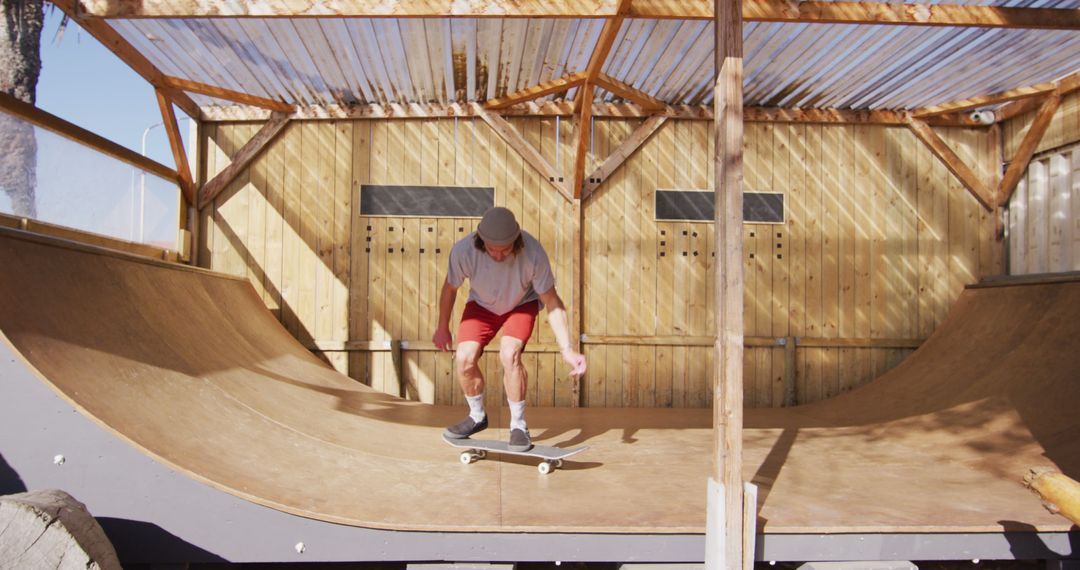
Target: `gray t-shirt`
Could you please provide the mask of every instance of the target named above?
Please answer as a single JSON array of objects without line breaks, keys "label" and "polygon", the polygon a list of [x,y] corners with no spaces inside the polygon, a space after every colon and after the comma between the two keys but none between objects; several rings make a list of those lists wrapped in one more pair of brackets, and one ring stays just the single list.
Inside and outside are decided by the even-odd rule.
[{"label": "gray t-shirt", "polygon": [[476,248],[474,244],[475,231],[458,241],[450,251],[447,281],[452,287],[459,288],[467,277],[470,281],[469,300],[496,314],[501,315],[526,302],[538,299],[538,294],[549,290],[556,284],[547,254],[538,240],[526,232],[521,231],[525,246],[522,250],[498,263],[485,252]]}]

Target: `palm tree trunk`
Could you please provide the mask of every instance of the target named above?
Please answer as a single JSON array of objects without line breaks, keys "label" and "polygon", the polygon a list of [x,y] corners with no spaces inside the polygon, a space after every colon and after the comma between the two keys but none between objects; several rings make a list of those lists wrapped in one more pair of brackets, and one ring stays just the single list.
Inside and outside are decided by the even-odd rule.
[{"label": "palm tree trunk", "polygon": [[[35,104],[37,83],[41,68],[40,49],[40,39],[44,15],[43,0],[0,0],[0,90],[30,104]],[[33,128],[30,124],[0,112],[0,188],[10,197],[13,213],[21,216],[36,217],[36,201],[35,197],[37,145]]]}]

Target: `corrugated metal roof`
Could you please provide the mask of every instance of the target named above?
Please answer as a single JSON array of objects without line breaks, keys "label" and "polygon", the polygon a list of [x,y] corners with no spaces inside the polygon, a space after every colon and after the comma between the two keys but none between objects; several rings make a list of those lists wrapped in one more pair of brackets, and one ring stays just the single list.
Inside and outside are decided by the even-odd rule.
[{"label": "corrugated metal roof", "polygon": [[[585,69],[602,30],[603,19],[573,19],[208,18],[113,20],[109,23],[165,74],[305,106],[469,102],[495,98]],[[1080,31],[750,22],[744,25],[745,104],[749,106],[893,110],[913,109],[1050,81],[1080,69]],[[603,69],[605,73],[669,104],[712,104],[714,23],[706,20],[665,20],[626,19]],[[988,3],[993,6],[1075,8],[1079,2],[1008,2]],[[221,104],[208,96],[192,95],[199,105]],[[598,90],[600,100],[618,100],[611,94]]]}]

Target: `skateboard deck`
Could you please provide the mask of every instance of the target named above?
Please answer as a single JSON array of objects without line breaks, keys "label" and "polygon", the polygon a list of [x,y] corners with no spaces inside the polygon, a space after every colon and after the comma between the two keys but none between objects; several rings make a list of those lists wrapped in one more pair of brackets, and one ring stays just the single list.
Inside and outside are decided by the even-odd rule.
[{"label": "skateboard deck", "polygon": [[538,471],[545,475],[562,466],[562,460],[587,450],[588,446],[573,448],[561,448],[534,444],[532,448],[526,451],[514,451],[509,449],[509,445],[507,441],[488,440],[467,438],[457,439],[449,438],[444,434],[443,439],[450,445],[456,448],[464,449],[459,458],[462,464],[469,464],[477,460],[485,458],[488,452],[539,458],[543,460],[538,466]]}]

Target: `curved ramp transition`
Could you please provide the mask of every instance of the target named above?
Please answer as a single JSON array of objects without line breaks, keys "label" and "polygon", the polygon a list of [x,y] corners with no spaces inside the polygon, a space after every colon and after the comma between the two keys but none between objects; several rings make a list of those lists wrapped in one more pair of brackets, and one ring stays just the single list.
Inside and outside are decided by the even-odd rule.
[{"label": "curved ramp transition", "polygon": [[[405,530],[659,533],[695,533],[704,531],[706,484],[711,459],[712,421],[710,410],[594,409],[529,409],[530,426],[538,443],[563,446],[587,444],[592,448],[551,476],[539,476],[531,463],[507,459],[461,465],[439,434],[462,414],[462,409],[414,403],[380,394],[328,368],[281,328],[246,280],[4,230],[0,242],[0,331],[40,378],[80,411],[146,454],[209,485],[258,504],[313,519],[363,527]],[[745,477],[759,485],[760,527],[766,533],[1066,531],[1071,524],[1044,511],[1020,480],[1031,466],[1055,467],[1075,478],[1080,476],[1080,427],[1075,410],[1080,400],[1080,279],[968,288],[943,325],[914,355],[870,385],[827,401],[788,410],[747,410],[744,458]],[[494,417],[490,436],[505,437],[506,418]]]}]

